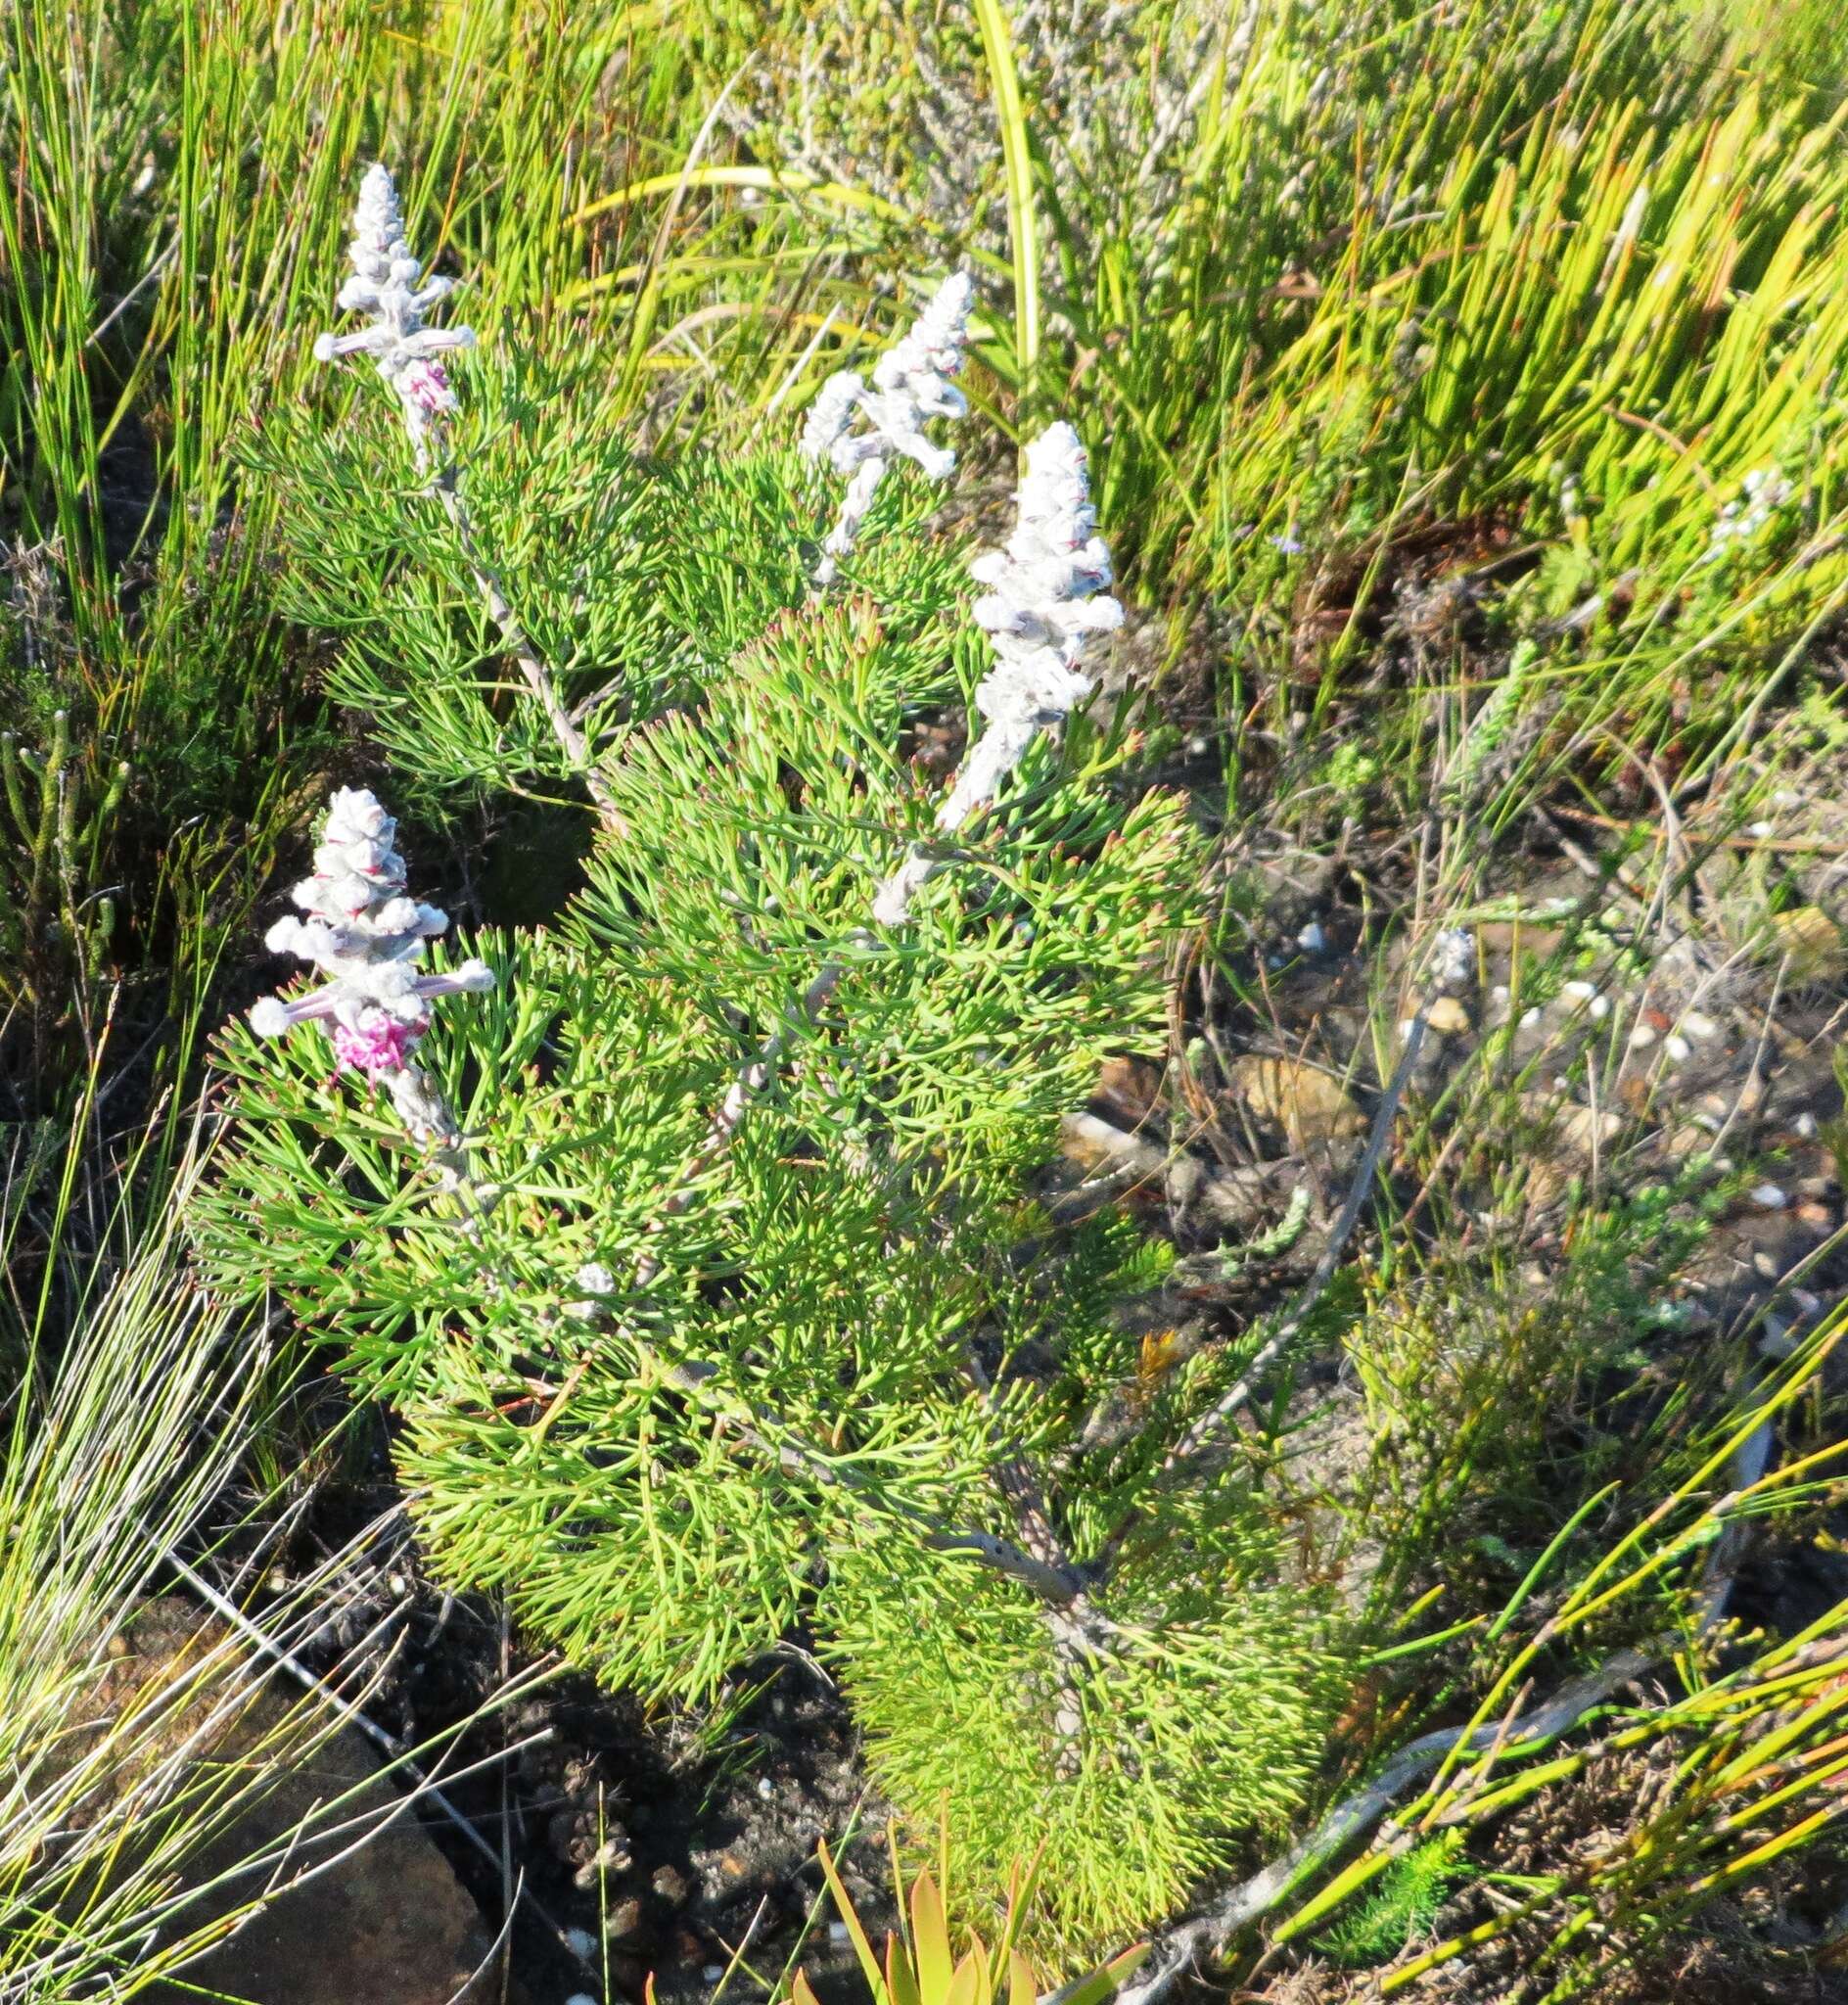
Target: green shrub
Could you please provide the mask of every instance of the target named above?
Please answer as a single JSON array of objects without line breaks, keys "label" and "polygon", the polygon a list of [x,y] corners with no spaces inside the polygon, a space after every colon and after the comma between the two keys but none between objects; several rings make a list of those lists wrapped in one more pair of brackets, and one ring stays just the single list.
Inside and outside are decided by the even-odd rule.
[{"label": "green shrub", "polygon": [[[929,1817],[947,1791],[982,1807],[963,1869],[998,1888],[1008,1861],[1043,1847],[1049,1932],[1094,1943],[1170,1907],[1258,1827],[1278,1826],[1312,1774],[1330,1696],[1315,1601],[1286,1579],[1280,1542],[1254,1488],[1207,1453],[1163,1466],[1198,1415],[1207,1380],[1152,1399],[1130,1439],[1087,1445],[1094,1411],[1135,1376],[1139,1344],[1111,1306],[1160,1271],[1121,1224],[1055,1234],[1032,1197],[1064,1110],[1083,1100],[1107,1053],[1160,1045],[1166,954],[1190,917],[1197,846],[1177,797],[1148,788],[1123,722],[1074,714],[1061,748],[1041,728],[1072,692],[1035,696],[1006,766],[1017,769],[966,820],[950,813],[905,742],[1005,672],[968,619],[959,554],[922,522],[924,492],[907,471],[883,482],[842,590],[810,590],[819,533],[833,511],[794,450],[657,467],[623,451],[592,365],[564,379],[532,364],[485,365],[464,513],[447,466],[425,494],[409,490],[403,448],[374,431],[323,447],[291,434],[265,467],[288,487],[280,507],[302,616],[340,629],[346,699],[361,707],[428,800],[546,790],[583,781],[593,796],[586,884],[559,899],[553,924],[473,943],[499,975],[491,996],[445,1003],[433,1023],[399,983],[400,1028],[347,1021],[342,1058],[364,1046],[401,1105],[414,1100],[419,1145],[386,1104],[332,1078],[319,1033],[265,1042],[236,1027],[223,1040],[238,1138],[200,1223],[222,1283],[276,1289],[399,1417],[397,1463],[436,1563],[454,1582],[505,1589],[522,1619],[582,1665],[657,1700],[699,1701],[806,1624],[860,1710],[874,1769],[913,1813]],[[372,845],[325,850],[298,901],[317,910],[346,858],[372,859],[381,897],[402,882],[390,827],[367,797],[343,796],[343,828],[367,817]],[[401,902],[361,920],[330,958],[374,982],[393,941],[441,929]],[[990,723],[971,746],[958,794],[1014,725],[984,692]],[[1023,486],[1083,463],[1069,433],[1047,436]],[[1078,637],[1105,617],[1076,590],[1063,601]]]}]

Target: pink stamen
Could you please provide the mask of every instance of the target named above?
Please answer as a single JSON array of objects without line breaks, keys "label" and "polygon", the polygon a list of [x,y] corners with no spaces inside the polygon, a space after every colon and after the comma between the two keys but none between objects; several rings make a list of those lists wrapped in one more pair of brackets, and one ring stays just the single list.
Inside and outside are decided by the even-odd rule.
[{"label": "pink stamen", "polygon": [[331,1027],[338,1070],[358,1069],[375,1078],[382,1074],[402,1070],[424,1027],[420,1024],[408,1024],[377,1014],[356,1029],[339,1021]]},{"label": "pink stamen", "polygon": [[405,370],[403,380],[406,396],[426,418],[435,418],[454,410],[456,401],[441,364],[434,360],[420,359],[410,363]]}]

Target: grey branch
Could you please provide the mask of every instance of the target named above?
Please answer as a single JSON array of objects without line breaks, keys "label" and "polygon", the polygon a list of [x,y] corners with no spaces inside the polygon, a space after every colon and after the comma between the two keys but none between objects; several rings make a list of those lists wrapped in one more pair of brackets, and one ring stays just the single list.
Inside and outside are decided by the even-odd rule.
[{"label": "grey branch", "polygon": [[488,612],[531,691],[543,710],[554,736],[572,767],[579,772],[605,825],[618,834],[625,832],[625,822],[607,785],[598,774],[583,735],[565,708],[549,667],[540,656],[509,603],[492,567],[482,553],[458,487],[455,467],[447,465],[432,482],[432,489],[441,502]]},{"label": "grey branch", "polygon": [[[1443,1728],[1423,1736],[1393,1755],[1370,1782],[1336,1805],[1307,1837],[1272,1863],[1229,1890],[1199,1915],[1160,1936],[1145,1975],[1117,1993],[1116,2005],[1156,2005],[1197,1962],[1222,1958],[1234,1935],[1268,1911],[1309,1871],[1327,1861],[1377,1823],[1406,1789],[1440,1766],[1458,1746],[1455,1729]],[[1469,1734],[1461,1752],[1548,1742],[1566,1731],[1591,1708],[1647,1670],[1658,1653],[1629,1649],[1562,1688],[1552,1700],[1514,1720],[1488,1723]]]},{"label": "grey branch", "polygon": [[652,1342],[630,1329],[624,1332],[663,1382],[702,1403],[748,1443],[785,1469],[822,1486],[847,1490],[877,1512],[898,1518],[919,1533],[930,1551],[964,1554],[1028,1586],[1053,1609],[1069,1609],[1080,1602],[1080,1584],[1061,1567],[1034,1556],[1022,1547],[980,1529],[954,1527],[920,1508],[883,1494],[871,1495],[871,1487],[850,1468],[826,1457],[787,1432],[776,1421],[716,1384],[717,1368],[709,1364],[676,1364],[666,1358]]}]

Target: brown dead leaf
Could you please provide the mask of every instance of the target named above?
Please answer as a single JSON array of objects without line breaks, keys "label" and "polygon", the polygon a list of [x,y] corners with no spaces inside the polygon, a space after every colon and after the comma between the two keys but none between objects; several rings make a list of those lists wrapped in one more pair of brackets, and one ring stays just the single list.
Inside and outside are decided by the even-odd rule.
[{"label": "brown dead leaf", "polygon": [[1101,1065],[1094,1097],[1107,1103],[1120,1124],[1132,1130],[1137,1129],[1159,1109],[1164,1079],[1163,1065],[1143,1057],[1118,1055],[1106,1058]]}]

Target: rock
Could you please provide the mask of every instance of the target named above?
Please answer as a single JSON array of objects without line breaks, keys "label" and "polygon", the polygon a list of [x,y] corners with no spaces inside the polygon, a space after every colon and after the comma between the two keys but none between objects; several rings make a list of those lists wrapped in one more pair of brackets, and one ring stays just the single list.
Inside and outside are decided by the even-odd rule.
[{"label": "rock", "polygon": [[1471,1030],[1472,1024],[1468,1010],[1456,998],[1446,995],[1434,999],[1427,1012],[1427,1025],[1436,1034],[1447,1037],[1465,1034]]},{"label": "rock", "polygon": [[1787,956],[1786,979],[1798,987],[1835,981],[1848,969],[1848,947],[1840,927],[1820,907],[1809,905],[1773,915],[1773,954],[1781,959]]},{"label": "rock", "polygon": [[[139,1995],[158,2005],[192,2005],[201,1995],[227,1996],[254,2005],[483,2005],[502,1994],[483,1916],[360,1735],[343,1726],[280,1774],[269,1791],[199,1854],[185,1878],[200,1887],[231,1875],[187,1911],[188,1930],[236,1912],[265,1882],[234,1870],[258,1850],[280,1856],[311,1818],[348,1828],[340,1838],[316,1838],[309,1829],[299,1841],[296,1871],[331,1860],[324,1870],[283,1889],[231,1935],[185,1968],[183,1983],[157,1983]],[[223,1636],[180,1603],[154,1604],[133,1630],[134,1650],[93,1698],[100,1710],[131,1702]],[[199,1788],[268,1742],[281,1741],[300,1696],[277,1674],[223,1730],[191,1752]],[[377,1835],[357,1845],[351,1820],[379,1817]],[[190,1724],[184,1711],[174,1721],[182,1732]],[[517,1985],[507,1995],[525,2001]]]},{"label": "rock", "polygon": [[1623,1125],[1620,1115],[1608,1110],[1596,1110],[1584,1106],[1574,1106],[1565,1113],[1560,1124],[1560,1139],[1562,1145],[1576,1154],[1588,1157],[1617,1137]]},{"label": "rock", "polygon": [[1487,953],[1527,956],[1536,962],[1545,962],[1563,946],[1566,936],[1560,928],[1539,923],[1490,921],[1477,926],[1477,936],[1480,947]]},{"label": "rock", "polygon": [[1095,1096],[1123,1126],[1137,1129],[1159,1110],[1166,1068],[1151,1059],[1132,1056],[1112,1056],[1101,1064]]},{"label": "rock", "polygon": [[1246,1055],[1232,1062],[1227,1087],[1255,1118],[1282,1129],[1293,1151],[1362,1134],[1367,1125],[1363,1114],[1337,1080],[1307,1061]]}]

